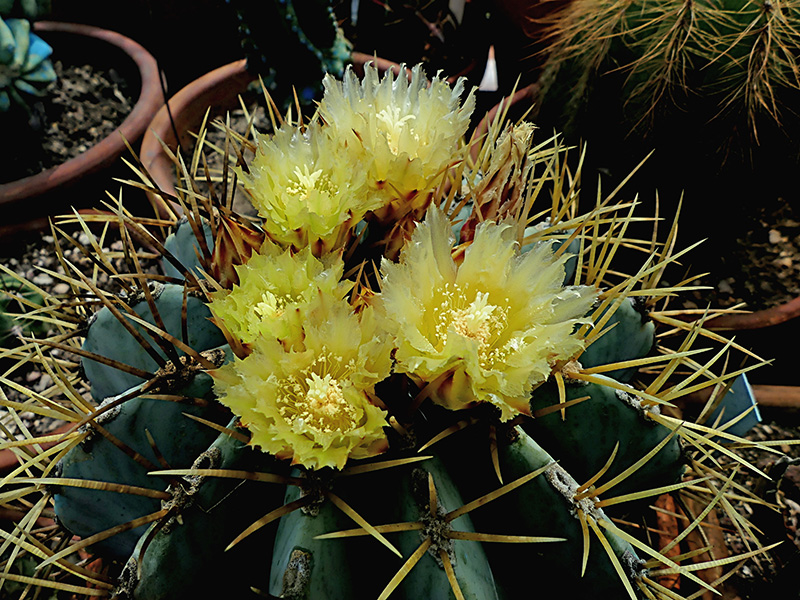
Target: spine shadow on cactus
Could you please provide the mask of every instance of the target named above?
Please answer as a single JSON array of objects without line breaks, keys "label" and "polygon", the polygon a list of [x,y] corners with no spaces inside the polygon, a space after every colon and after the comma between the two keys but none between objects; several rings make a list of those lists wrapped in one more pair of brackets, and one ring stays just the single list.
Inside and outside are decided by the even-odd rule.
[{"label": "spine shadow on cactus", "polygon": [[[289,474],[286,466],[246,445],[247,433],[237,427],[234,418],[228,426],[194,462],[185,475],[168,475],[170,471],[163,471],[158,475],[164,479],[175,478],[167,490],[173,495],[167,506],[170,510],[170,517],[153,524],[139,539],[128,560],[121,578],[120,598],[129,599],[165,600],[178,597],[198,597],[210,594],[221,597],[236,594],[236,598],[257,597],[251,588],[265,587],[266,579],[257,575],[264,571],[263,548],[271,546],[277,523],[263,529],[226,551],[233,532],[243,530],[262,516],[265,510],[282,505],[284,485],[220,477],[213,474],[221,471],[271,473],[277,477]],[[220,571],[244,569],[253,577],[216,577]]]},{"label": "spine shadow on cactus", "polygon": [[[56,484],[53,491],[55,508],[59,522],[70,531],[83,537],[94,536],[160,511],[159,496],[135,495],[105,491],[103,483],[165,491],[168,482],[149,474],[164,464],[186,468],[218,436],[212,427],[199,426],[192,416],[215,422],[227,422],[230,416],[213,402],[212,381],[208,373],[200,372],[176,386],[157,389],[151,394],[141,392],[142,385],[110,398],[90,417],[91,421],[80,441],[58,462],[57,475],[61,479],[100,482],[95,490]],[[97,546],[119,559],[129,556],[138,539],[144,532],[144,525],[97,542]],[[224,350],[206,355],[220,363],[225,357]]]}]

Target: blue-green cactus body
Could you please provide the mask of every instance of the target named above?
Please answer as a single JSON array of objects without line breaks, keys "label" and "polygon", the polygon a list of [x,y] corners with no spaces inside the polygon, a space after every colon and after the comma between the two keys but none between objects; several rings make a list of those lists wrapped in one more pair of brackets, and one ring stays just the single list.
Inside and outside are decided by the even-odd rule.
[{"label": "blue-green cactus body", "polygon": [[183,269],[180,269],[169,260],[163,257],[161,261],[163,270],[165,275],[183,280],[185,271],[194,271],[195,275],[200,276],[204,261],[200,258],[207,252],[213,251],[214,243],[212,230],[210,224],[204,220],[202,226],[205,243],[205,248],[202,248],[188,219],[184,217],[179,222],[175,230],[167,238],[164,243],[165,250],[178,260]]},{"label": "blue-green cactus body", "polygon": [[[352,528],[357,525],[329,500],[321,498],[319,503],[309,508],[296,510],[281,518],[275,538],[270,569],[269,592],[272,596],[302,600],[320,598],[331,600],[343,600],[360,597],[357,590],[369,587],[373,577],[375,561],[370,559],[378,552],[385,562],[395,557],[386,549],[375,545],[375,540],[363,538],[347,539],[313,539],[319,535]],[[298,486],[291,486],[286,489],[285,503],[295,502],[305,493]],[[354,561],[353,556],[359,556],[359,560]]]},{"label": "blue-green cactus body", "polygon": [[[472,518],[477,530],[517,535],[540,536],[565,539],[560,542],[521,544],[486,544],[485,549],[495,576],[506,599],[516,597],[519,573],[525,573],[530,580],[552,579],[558,582],[558,594],[563,597],[624,598],[623,586],[612,563],[597,538],[593,539],[585,574],[581,577],[581,566],[584,549],[582,529],[578,514],[580,508],[590,520],[608,520],[602,510],[594,507],[591,502],[573,500],[579,483],[524,431],[515,429],[515,439],[498,443],[499,463],[504,482],[508,483],[545,467],[544,472],[518,488],[493,501],[490,506],[473,511]],[[611,532],[603,531],[603,535],[632,580],[642,572],[641,562],[632,546]],[[476,473],[483,472],[487,482],[494,476],[494,483],[483,488],[487,491],[500,486],[488,461],[489,453],[486,447],[485,460],[474,466]]]},{"label": "blue-green cactus body", "polygon": [[[147,474],[155,468],[160,468],[160,456],[174,468],[187,467],[218,437],[215,431],[190,419],[187,414],[218,421],[229,419],[229,415],[216,404],[205,406],[154,398],[143,395],[131,398],[96,419],[97,424],[124,445],[125,451],[97,431],[92,432],[88,438],[71,449],[58,464],[59,477],[114,483],[160,490],[165,490],[170,481]],[[150,497],[60,485],[54,495],[55,510],[60,523],[76,535],[89,536],[158,511],[161,501]],[[208,401],[213,399],[213,380],[206,372],[200,372],[179,389],[159,391]],[[127,558],[147,526],[117,534],[100,545],[117,558]],[[131,451],[142,457],[144,462],[133,459]],[[158,455],[147,437],[153,438]]]},{"label": "blue-green cactus body", "polygon": [[[140,539],[126,567],[129,572],[121,578],[126,582],[126,592],[130,598],[146,600],[173,600],[210,596],[221,597],[248,590],[254,581],[242,577],[218,578],[218,572],[227,570],[232,573],[246,565],[255,573],[264,568],[263,549],[272,545],[264,541],[264,530],[247,538],[229,551],[224,550],[235,536],[270,510],[282,505],[285,487],[278,483],[242,482],[236,479],[207,476],[188,476],[180,479],[183,492],[175,495],[179,517],[170,519],[164,527],[154,524]],[[200,455],[192,466],[198,469],[232,469],[250,471],[273,471],[283,473],[289,469],[271,457],[251,448],[226,433],[221,433],[208,449]]]},{"label": "blue-green cactus body", "polygon": [[[658,407],[646,407],[632,387],[627,392],[596,383],[573,382],[566,385],[565,402],[589,396],[587,400],[566,408],[564,419],[560,410],[525,422],[523,428],[554,456],[558,457],[559,463],[581,482],[587,481],[602,469],[613,453],[615,446],[619,444],[615,459],[597,485],[610,480],[641,459],[671,434],[670,430],[647,417],[650,412],[658,413]],[[685,468],[678,438],[674,436],[664,447],[632,476],[618,483],[607,495],[615,496],[678,482]],[[558,390],[554,384],[546,384],[534,391],[531,402],[533,413],[559,404]]]},{"label": "blue-green cactus body", "polygon": [[[454,540],[444,541],[436,536],[449,529],[459,532],[475,532],[470,516],[464,515],[445,524],[442,517],[448,512],[460,508],[464,503],[460,493],[439,459],[434,456],[401,474],[387,473],[401,486],[396,496],[399,507],[398,522],[427,522],[427,529],[422,532],[416,531],[406,532],[399,535],[397,545],[404,557],[411,556],[427,536],[434,540],[434,545],[422,557],[403,581],[398,590],[400,598],[411,600],[422,598],[433,600],[451,600],[455,597],[438,553],[439,548],[448,553],[461,591],[466,599],[483,600],[496,600],[498,594],[492,571],[481,543],[470,540]],[[429,501],[429,474],[435,486],[438,518],[432,516]],[[393,496],[394,488],[381,488],[386,490],[387,499]]]},{"label": "blue-green cactus body", "polygon": [[[183,286],[175,284],[155,284],[152,291],[156,311],[166,332],[198,351],[208,350],[225,344],[224,334],[210,321],[211,311],[202,299],[191,294],[186,294]],[[159,365],[150,353],[136,339],[107,307],[103,307],[92,319],[82,349],[152,373],[157,370]],[[91,385],[92,397],[99,401],[111,396],[115,396],[141,383],[143,379],[138,376],[84,357],[82,364],[86,376]],[[157,323],[150,305],[143,295],[129,303],[138,317],[151,324]],[[150,345],[152,350],[166,360],[167,355],[157,344],[158,336],[129,319],[129,323],[140,332]],[[183,318],[184,306],[186,313],[185,323]],[[178,355],[185,354],[179,350]]]},{"label": "blue-green cactus body", "polygon": [[[648,317],[644,305],[633,298],[625,298],[600,331],[606,331],[589,345],[579,358],[581,365],[585,368],[639,359],[648,356],[655,346],[655,325]],[[627,367],[603,373],[619,381],[628,382],[635,376],[638,367]],[[606,310],[596,320],[604,318]]]},{"label": "blue-green cactus body", "polygon": [[[541,469],[541,473],[515,489],[469,512],[476,531],[497,534],[540,537],[563,540],[534,543],[484,543],[483,547],[489,560],[500,598],[518,598],[519,577],[522,572],[529,581],[556,580],[560,597],[623,598],[625,592],[617,571],[595,536],[585,574],[581,576],[584,543],[578,508],[592,519],[608,520],[602,509],[594,507],[591,500],[573,500],[579,484],[555,459],[522,429],[516,428],[497,437],[497,453],[502,483],[498,479],[491,457],[489,437],[485,428],[478,427],[473,431],[461,432],[452,436],[457,439],[440,443],[438,451],[465,500],[471,501]],[[637,554],[632,546],[611,532],[603,531],[604,536],[631,579],[641,573],[641,566]]]}]

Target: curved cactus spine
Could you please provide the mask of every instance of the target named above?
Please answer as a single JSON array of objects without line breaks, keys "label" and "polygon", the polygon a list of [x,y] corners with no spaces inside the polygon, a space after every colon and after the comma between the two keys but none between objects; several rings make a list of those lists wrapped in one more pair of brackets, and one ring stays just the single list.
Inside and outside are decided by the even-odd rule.
[{"label": "curved cactus spine", "polygon": [[[117,491],[104,491],[103,483],[165,491],[168,482],[149,473],[165,462],[177,468],[189,466],[217,435],[211,428],[199,428],[189,415],[218,421],[228,413],[211,402],[213,381],[207,373],[198,371],[196,367],[183,373],[171,373],[165,382],[150,388],[155,397],[149,396],[140,385],[117,396],[111,396],[99,407],[92,426],[87,430],[80,443],[72,448],[58,463],[57,474],[61,479],[99,482],[97,490],[56,484],[53,491],[55,509],[61,524],[77,535],[88,537],[157,512],[161,502],[154,496],[121,494]],[[118,559],[128,557],[145,529],[145,525],[120,533],[98,544]],[[225,350],[207,353],[208,359],[220,364],[225,360]],[[163,399],[167,394],[180,400]]]},{"label": "curved cactus spine", "polygon": [[[355,555],[364,556],[366,548],[363,540],[317,540],[316,536],[351,527],[354,522],[326,497],[312,495],[320,491],[304,491],[300,485],[287,488],[284,503],[288,506],[298,503],[306,506],[292,511],[281,519],[276,533],[269,573],[269,593],[279,597],[312,598],[316,597],[337,598],[357,597],[365,592],[374,574],[364,565],[355,564],[349,557]],[[366,560],[367,566],[374,561]]]},{"label": "curved cactus spine", "polygon": [[400,503],[400,521],[418,523],[424,526],[422,532],[411,531],[402,534],[397,546],[405,556],[412,557],[427,548],[398,587],[402,598],[424,598],[448,600],[457,586],[464,598],[483,598],[490,600],[498,598],[497,586],[483,547],[468,513],[453,518],[465,503],[444,465],[435,456],[410,469],[400,479],[401,489],[397,496]]},{"label": "curved cactus spine", "polygon": [[[99,401],[111,396],[115,396],[143,381],[142,373],[152,373],[169,358],[173,360],[185,354],[186,346],[199,352],[225,344],[224,334],[210,321],[211,313],[204,301],[181,285],[154,283],[151,289],[136,296],[120,308],[112,305],[103,306],[91,319],[83,346],[84,352],[116,361],[120,366],[105,364],[86,356],[82,361],[83,369],[92,385],[92,396]],[[148,329],[143,322],[153,326]],[[127,366],[131,372],[124,372]]]},{"label": "curved cactus spine", "polygon": [[[521,487],[517,495],[506,495],[509,502],[514,501],[508,509],[517,508],[522,512],[524,522],[518,523],[520,535],[535,531],[537,535],[559,535],[566,538],[568,547],[560,557],[542,560],[538,565],[544,574],[549,566],[565,574],[576,571],[588,552],[588,563],[577,586],[579,590],[589,591],[597,598],[609,594],[622,594],[621,587],[631,590],[643,570],[643,564],[632,546],[611,532],[600,530],[596,523],[606,518],[602,510],[595,507],[593,502],[583,503],[578,482],[562,468],[529,436],[517,431],[519,437],[507,446],[499,444],[500,464],[506,478],[513,479],[546,467],[544,477],[535,479],[528,485]],[[497,552],[501,553],[502,569],[525,568],[538,553],[534,554],[532,546],[527,552],[516,552],[503,545]],[[596,535],[605,552],[596,547],[591,550],[582,532],[583,521],[589,523],[591,531]],[[539,507],[549,506],[549,515],[521,509],[532,504]],[[493,508],[501,514],[515,515],[516,511],[505,513],[501,504]],[[501,570],[497,565],[499,560],[493,562],[499,578]],[[624,575],[620,577],[619,570],[620,564]]]},{"label": "curved cactus spine", "polygon": [[19,275],[3,272],[0,276],[0,348],[8,349],[17,344],[17,340],[20,336],[29,337],[44,337],[47,332],[46,326],[35,318],[31,313],[44,305],[44,297],[34,286],[20,279]]},{"label": "curved cactus spine", "polygon": [[[614,534],[600,531],[596,523],[608,517],[580,494],[586,489],[529,435],[523,429],[503,427],[496,432],[496,464],[492,459],[487,428],[479,427],[474,431],[464,434],[465,440],[445,442],[439,452],[465,497],[482,498],[488,506],[473,510],[470,514],[477,530],[512,536],[540,538],[552,544],[484,544],[485,549],[502,597],[513,597],[514,589],[505,582],[513,581],[513,573],[523,570],[532,578],[548,576],[558,578],[560,592],[568,596],[621,597],[632,586],[643,571],[642,562],[631,545]],[[590,530],[604,539],[591,547],[584,533]],[[620,579],[620,563],[626,576]]]}]

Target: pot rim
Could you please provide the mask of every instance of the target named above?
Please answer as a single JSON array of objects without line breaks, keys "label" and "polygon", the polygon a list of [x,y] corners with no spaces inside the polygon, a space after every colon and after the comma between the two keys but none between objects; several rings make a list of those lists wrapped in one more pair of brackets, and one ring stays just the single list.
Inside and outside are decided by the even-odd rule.
[{"label": "pot rim", "polygon": [[12,206],[60,187],[68,185],[115,162],[128,148],[129,144],[135,143],[143,134],[147,126],[163,102],[163,96],[157,62],[153,55],[135,40],[116,32],[91,25],[53,21],[38,21],[33,24],[33,30],[38,33],[61,32],[100,40],[118,47],[135,62],[141,79],[140,94],[131,112],[114,131],[84,153],[36,174],[0,185],[0,207]]},{"label": "pot rim", "polygon": [[[187,132],[192,128],[196,128],[211,109],[222,110],[236,107],[238,96],[250,83],[258,80],[258,75],[247,71],[247,59],[240,59],[216,68],[188,83],[171,97],[158,111],[146,129],[142,138],[139,158],[154,188],[146,191],[150,204],[156,208],[160,216],[167,217],[173,214],[181,214],[173,179],[175,168],[173,162],[163,148],[162,143],[172,152],[176,150],[179,138],[191,139]],[[392,61],[353,50],[350,55],[354,68],[359,69],[368,62],[373,62],[380,72],[391,70],[398,75],[404,66]]]}]

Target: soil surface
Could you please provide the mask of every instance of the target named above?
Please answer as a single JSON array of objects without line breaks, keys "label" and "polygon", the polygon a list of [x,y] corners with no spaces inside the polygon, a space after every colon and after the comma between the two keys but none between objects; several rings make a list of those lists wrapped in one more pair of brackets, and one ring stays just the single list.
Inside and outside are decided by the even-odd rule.
[{"label": "soil surface", "polygon": [[[710,290],[692,292],[684,302],[686,308],[704,307],[710,302],[712,306],[724,308],[743,303],[749,311],[768,308],[787,302],[800,295],[800,213],[788,202],[779,202],[769,207],[761,207],[748,217],[750,224],[745,233],[739,237],[732,253],[726,256],[721,256],[713,272],[701,278],[701,283],[710,286]],[[701,245],[694,254],[701,254],[704,250]],[[699,259],[698,264],[702,266],[703,261]]]},{"label": "soil surface", "polygon": [[90,65],[65,65],[60,61],[53,61],[58,80],[47,88],[45,95],[31,104],[31,113],[29,117],[14,115],[16,122],[10,125],[17,143],[4,149],[4,163],[0,178],[0,182],[7,182],[38,173],[80,155],[113,132],[123,121],[132,110],[135,103],[126,81],[114,70],[100,70]]}]

